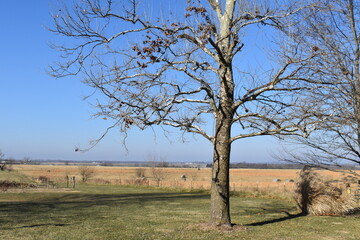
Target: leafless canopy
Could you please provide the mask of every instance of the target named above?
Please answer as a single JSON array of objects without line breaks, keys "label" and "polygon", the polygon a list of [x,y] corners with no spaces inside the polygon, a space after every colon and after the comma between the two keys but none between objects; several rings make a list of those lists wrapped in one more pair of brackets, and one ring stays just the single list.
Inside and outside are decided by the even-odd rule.
[{"label": "leafless canopy", "polygon": [[319,80],[333,83],[326,88],[319,88],[314,90],[308,101],[313,106],[310,110],[319,120],[314,133],[308,139],[296,138],[295,142],[305,146],[304,151],[299,154],[289,154],[286,159],[291,161],[303,163],[312,166],[318,166],[330,169],[340,169],[347,170],[354,174],[349,164],[360,164],[360,84],[360,39],[359,35],[360,7],[359,2],[351,0],[338,0],[334,1],[324,0],[319,0],[310,8],[298,15],[303,21],[296,27],[297,38],[303,47],[312,45],[319,54],[311,60],[310,68]]},{"label": "leafless canopy", "polygon": [[[64,7],[53,14],[55,25],[52,29],[55,33],[74,38],[70,45],[55,47],[61,52],[65,60],[51,67],[51,72],[56,78],[82,73],[84,82],[101,93],[96,100],[96,105],[99,109],[97,115],[107,119],[113,119],[115,124],[125,131],[133,125],[143,129],[149,126],[162,124],[178,128],[184,131],[200,134],[210,141],[214,141],[214,130],[205,125],[220,111],[221,89],[224,80],[220,77],[221,66],[236,61],[237,69],[230,84],[234,95],[230,110],[235,114],[232,123],[241,126],[233,134],[231,141],[259,135],[288,134],[308,134],[312,128],[311,121],[304,121],[308,116],[300,116],[293,102],[300,101],[299,92],[313,88],[310,76],[303,78],[307,69],[304,65],[316,56],[316,52],[305,55],[293,51],[277,61],[272,63],[274,67],[261,74],[246,71],[242,65],[243,60],[251,63],[251,59],[241,59],[241,52],[246,46],[242,41],[250,26],[269,25],[285,30],[287,22],[283,19],[296,12],[299,8],[273,6],[271,3],[259,6],[254,3],[236,3],[236,1],[187,1],[183,16],[167,13],[161,18],[149,16],[141,2],[136,0],[117,2],[113,1],[84,0],[71,9]],[[220,32],[225,18],[232,22],[227,34]],[[224,41],[228,41],[228,48],[225,53],[221,48]],[[299,108],[307,108],[305,103]]]}]

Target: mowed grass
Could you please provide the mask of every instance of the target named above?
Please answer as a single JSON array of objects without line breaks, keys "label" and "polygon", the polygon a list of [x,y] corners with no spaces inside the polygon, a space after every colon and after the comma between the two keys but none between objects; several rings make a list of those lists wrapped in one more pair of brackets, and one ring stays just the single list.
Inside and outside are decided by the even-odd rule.
[{"label": "mowed grass", "polygon": [[304,217],[296,215],[298,213],[293,202],[274,199],[248,198],[232,197],[231,202],[232,222],[243,225],[246,229],[235,231],[221,231],[214,229],[203,228],[201,224],[208,221],[210,197],[206,191],[191,192],[176,190],[127,186],[101,185],[79,185],[75,191],[66,191],[61,189],[51,192],[46,191],[40,192],[8,192],[0,193],[0,239],[117,239],[205,239],[209,240],[214,239],[302,239],[360,239],[359,219],[355,216],[349,217]]}]

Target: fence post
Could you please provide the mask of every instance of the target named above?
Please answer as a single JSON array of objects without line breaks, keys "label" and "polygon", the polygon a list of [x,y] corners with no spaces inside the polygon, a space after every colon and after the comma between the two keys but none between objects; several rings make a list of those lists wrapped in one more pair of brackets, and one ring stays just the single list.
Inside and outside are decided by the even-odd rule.
[{"label": "fence post", "polygon": [[67,174],[66,176],[67,188],[69,188],[69,176]]},{"label": "fence post", "polygon": [[76,179],[74,175],[72,178],[73,188],[75,188],[76,183]]}]

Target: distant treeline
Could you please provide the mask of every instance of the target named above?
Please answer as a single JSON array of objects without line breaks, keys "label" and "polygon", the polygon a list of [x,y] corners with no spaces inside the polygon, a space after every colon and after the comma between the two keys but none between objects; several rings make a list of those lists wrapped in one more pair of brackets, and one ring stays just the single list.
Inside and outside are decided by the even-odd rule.
[{"label": "distant treeline", "polygon": [[[28,158],[23,159],[25,160],[4,159],[0,160],[0,167],[5,164],[9,167],[14,164],[44,165],[74,165],[103,166],[134,167],[150,167],[173,168],[211,168],[213,164],[204,162],[186,162],[188,163],[180,162],[154,161],[133,162],[113,161],[77,161],[55,160],[32,160]],[[256,163],[240,162],[238,163],[231,163],[229,168],[236,169],[301,169],[305,166],[301,164],[287,163]],[[360,170],[360,166],[345,165],[341,167],[343,168],[356,170]],[[325,166],[322,168],[318,166],[313,168],[322,169],[329,169]],[[332,167],[332,170],[339,169],[341,168]]]},{"label": "distant treeline", "polygon": [[249,169],[301,169],[305,166],[301,164],[274,163],[253,163],[241,162],[239,163],[232,163],[230,164],[230,168],[238,169],[240,168]]},{"label": "distant treeline", "polygon": [[[303,169],[305,165],[301,164],[289,163],[251,163],[241,162],[239,163],[234,163],[230,164],[230,168],[233,168],[237,169],[241,168],[248,169]],[[316,169],[337,170],[343,170],[345,169],[350,170],[348,169],[355,170],[360,170],[360,166],[351,165],[347,165],[345,164],[341,166],[334,166],[328,167],[330,166],[320,166],[322,165],[316,166],[306,166]]]},{"label": "distant treeline", "polygon": [[[65,161],[57,160],[59,161],[49,160],[29,160],[31,159],[19,160],[10,159],[5,161],[8,165],[17,164],[45,165],[49,164],[52,165],[79,165],[102,166],[120,166],[127,167],[125,166],[134,167],[151,167],[174,168],[211,168],[213,164],[207,163],[191,163],[169,162],[165,161],[151,162],[128,162],[106,161]],[[242,162],[238,163],[234,163],[230,164],[230,168],[237,169],[243,168],[260,169],[302,169],[304,165],[298,164],[274,163],[253,163]]]}]

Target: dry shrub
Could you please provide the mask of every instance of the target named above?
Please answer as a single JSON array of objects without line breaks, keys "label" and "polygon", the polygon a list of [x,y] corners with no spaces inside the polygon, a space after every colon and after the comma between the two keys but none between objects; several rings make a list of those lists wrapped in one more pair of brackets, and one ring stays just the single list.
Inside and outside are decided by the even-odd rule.
[{"label": "dry shrub", "polygon": [[123,184],[126,185],[134,185],[135,184],[135,180],[133,179],[124,179]]},{"label": "dry shrub", "polygon": [[107,185],[111,184],[111,180],[109,180],[98,178],[94,178],[96,179],[91,180],[92,183],[100,185]]},{"label": "dry shrub", "polygon": [[91,178],[95,175],[95,169],[93,167],[89,166],[80,166],[78,167],[79,173],[81,176],[82,182],[85,183]]},{"label": "dry shrub", "polygon": [[144,177],[139,177],[141,178],[136,178],[134,182],[135,185],[147,185],[147,186],[149,185],[149,181],[148,179]]},{"label": "dry shrub", "polygon": [[17,182],[13,181],[4,180],[0,180],[0,190],[5,192],[6,191],[10,188],[36,188],[36,186],[34,184],[22,183]]},{"label": "dry shrub", "polygon": [[22,184],[14,181],[10,181],[5,180],[1,181],[0,182],[0,187],[1,191],[5,191],[4,192],[8,190],[6,189],[13,188],[18,188],[22,186]]},{"label": "dry shrub", "polygon": [[310,215],[341,215],[346,214],[352,211],[355,207],[355,202],[352,196],[343,189],[336,186],[332,182],[327,180],[322,176],[312,170],[308,168],[304,168],[300,173],[298,178],[296,182],[295,195],[295,199],[299,208],[301,209],[303,214]]},{"label": "dry shrub", "polygon": [[135,169],[135,176],[138,178],[144,178],[145,176],[145,169],[143,168],[139,168]]},{"label": "dry shrub", "polygon": [[45,184],[50,180],[45,176],[40,176],[37,178],[38,182],[39,182],[43,184]]}]

